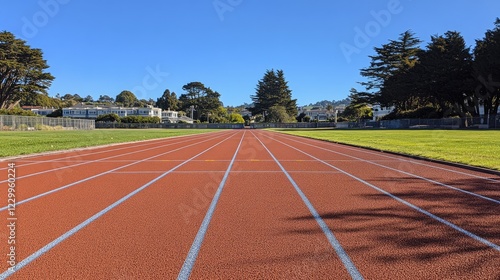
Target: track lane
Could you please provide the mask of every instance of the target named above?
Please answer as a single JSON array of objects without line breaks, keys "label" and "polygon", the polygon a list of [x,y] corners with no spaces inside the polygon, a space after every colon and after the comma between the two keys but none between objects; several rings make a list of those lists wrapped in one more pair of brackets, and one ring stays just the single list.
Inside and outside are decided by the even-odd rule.
[{"label": "track lane", "polygon": [[[23,204],[32,200],[73,186],[119,170],[125,170],[138,164],[153,159],[162,160],[161,158],[168,154],[194,146],[206,142],[222,137],[226,134],[221,135],[217,135],[213,138],[209,138],[205,140],[198,141],[195,143],[190,144],[182,143],[178,144],[179,147],[168,147],[171,149],[160,153],[157,151],[151,151],[142,154],[142,158],[137,158],[136,155],[124,163],[101,163],[105,167],[100,169],[97,165],[93,166],[98,168],[91,168],[81,173],[77,170],[73,170],[73,172],[63,173],[56,173],[56,176],[46,174],[38,176],[36,178],[29,178],[27,182],[23,183],[23,182],[17,184],[20,190],[17,202],[17,204]],[[4,204],[0,209],[0,211],[5,211],[6,207],[5,200],[0,203],[0,205]],[[54,184],[54,179],[59,179],[59,184]],[[89,171],[91,175],[86,176]]]},{"label": "track lane", "polygon": [[394,168],[398,168],[408,172],[422,172],[416,174],[422,176],[435,173],[446,177],[450,176],[453,178],[458,175],[458,178],[465,180],[476,179],[481,179],[488,182],[485,183],[500,183],[500,176],[498,175],[487,174],[477,171],[475,171],[453,166],[445,165],[424,160],[412,159],[407,157],[374,151],[366,149],[348,146],[331,142],[280,133],[279,135],[275,135],[272,137],[284,137],[298,143],[313,145],[319,148],[333,151],[341,155],[345,154],[369,161],[378,161],[381,163],[391,163],[395,164]]},{"label": "track lane", "polygon": [[[302,174],[293,176],[299,184],[304,184],[304,191],[335,232],[339,232],[339,238],[349,254],[353,254],[353,262],[360,266],[361,273],[367,277],[376,279],[387,278],[400,279],[461,277],[479,279],[497,279],[500,275],[496,268],[500,260],[498,252],[457,231],[429,218],[386,195],[369,188],[364,184],[344,174],[336,175],[326,175],[321,178]],[[287,143],[299,150],[288,148],[283,143],[277,142],[270,149],[285,158],[289,158],[294,153],[314,153],[316,149],[295,143]],[[359,173],[367,172],[366,164],[361,163],[356,165]],[[295,220],[310,219],[304,216],[295,218]],[[261,135],[271,136],[269,132],[261,132]],[[274,138],[278,142],[280,137],[275,135],[268,139]],[[494,226],[498,233],[498,228],[493,223],[489,226]],[[339,165],[343,170],[345,162]],[[324,152],[318,156],[326,157]],[[454,205],[454,210],[461,210]],[[327,155],[326,159],[333,160]]]},{"label": "track lane", "polygon": [[[214,136],[204,135],[206,137],[183,139],[180,141],[174,141],[169,138],[145,145],[135,144],[130,144],[125,147],[107,150],[106,147],[102,148],[96,148],[96,152],[89,152],[81,153],[78,151],[51,155],[51,159],[37,161],[24,164],[25,159],[13,159],[9,162],[16,162],[17,168],[22,171],[17,178],[19,180],[39,175],[49,174],[50,177],[55,172],[59,179],[62,174],[86,167],[85,165],[100,163],[113,159],[119,159],[130,155],[134,155],[137,160],[142,159],[141,153],[157,150],[165,147],[185,144],[191,142],[195,142],[212,137]],[[28,168],[24,168],[29,165],[36,165]],[[0,183],[4,183],[7,181],[3,179]],[[26,174],[22,172],[29,170]],[[139,147],[142,149],[137,149]]]},{"label": "track lane", "polygon": [[[204,143],[190,149],[178,153],[176,157],[168,158],[184,161],[177,164],[173,172],[169,171],[160,174],[139,175],[113,174],[121,177],[125,180],[137,177],[145,179],[149,175],[158,179],[148,185],[143,185],[138,192],[84,227],[74,234],[41,256],[36,260],[14,275],[12,279],[61,278],[119,278],[123,275],[134,275],[139,278],[165,278],[165,273],[180,269],[180,265],[174,269],[158,262],[153,271],[136,269],[138,264],[144,267],[152,267],[152,255],[157,261],[168,256],[168,264],[171,260],[172,254],[182,261],[181,254],[174,248],[187,248],[183,256],[189,248],[190,243],[182,244],[178,240],[187,239],[192,239],[199,225],[194,222],[202,219],[203,215],[195,215],[189,211],[189,215],[182,211],[182,204],[189,205],[192,200],[192,190],[189,186],[190,182],[205,191],[211,191],[202,188],[211,185],[213,180],[221,180],[218,175],[203,177],[191,178],[185,174],[176,174],[175,171],[190,164],[189,156],[193,159],[209,152],[213,158],[217,159],[224,155],[223,151],[229,142],[234,142],[235,132],[226,139],[219,139],[208,143]],[[194,228],[193,236],[186,236],[187,228]],[[146,162],[143,166],[143,171],[148,171]],[[116,192],[118,187],[109,187]],[[70,195],[75,196],[74,189]],[[69,228],[66,224],[60,227]],[[186,217],[191,223],[185,222]],[[191,207],[203,206],[198,204]],[[50,268],[49,272],[43,267]],[[172,252],[167,252],[169,247]],[[119,257],[119,263],[115,262]]]},{"label": "track lane", "polygon": [[[272,278],[287,279],[299,279],[316,278],[320,275],[329,275],[339,279],[349,279],[349,275],[332,247],[323,233],[318,233],[308,236],[301,234],[312,228],[319,229],[318,223],[308,220],[290,223],[290,217],[297,215],[312,215],[288,179],[279,166],[254,136],[247,134],[233,169],[228,177],[227,184],[221,196],[192,272],[191,279],[214,279],[222,277],[229,279],[268,279]],[[185,279],[181,273],[178,279]],[[263,169],[270,172],[262,173]]]},{"label": "track lane", "polygon": [[[491,197],[478,197],[473,193],[463,192],[459,189],[450,188],[439,181],[448,179],[440,177],[431,179],[412,176],[408,173],[393,169],[388,169],[383,166],[370,164],[365,160],[351,161],[339,163],[331,160],[332,153],[325,155],[324,150],[308,145],[303,145],[294,141],[288,143],[301,149],[318,158],[326,158],[326,162],[346,172],[366,181],[371,182],[382,189],[453,223],[466,230],[484,238],[500,246],[500,228],[496,225],[500,225],[500,202],[494,199],[500,195],[500,188],[491,193]],[[486,180],[480,182],[485,184],[484,188],[488,188]],[[479,184],[474,188],[480,188]]]},{"label": "track lane", "polygon": [[[472,215],[463,219],[472,209],[483,208],[469,200],[472,208],[462,209],[459,202],[466,202],[466,194],[455,201],[450,198],[457,195],[455,191],[439,188],[423,196],[418,189],[429,189],[428,183],[411,176],[402,177],[400,171],[387,174],[377,169],[365,168],[368,163],[288,141],[277,134],[258,131],[257,134],[308,198],[366,279],[417,279],[442,278],[495,279],[500,278],[496,268],[500,261],[499,254],[474,240],[408,207],[329,166],[348,167],[349,171],[375,185],[400,191],[406,188],[415,192],[403,198],[416,202],[430,200],[438,194],[447,199],[440,202],[449,204],[450,214],[471,227],[483,226],[482,232],[496,234],[497,230],[494,224],[480,222],[479,218]],[[229,140],[183,165],[93,221],[14,275],[13,279],[70,278],[107,279],[150,278],[172,279],[177,276],[215,192],[221,182],[242,134],[238,132]],[[349,279],[347,272],[299,196],[284,190],[287,185],[294,190],[286,176],[272,158],[265,158],[255,141],[247,136],[230,172],[190,279],[224,278]],[[23,223],[19,229],[28,236],[22,242],[31,242],[37,238],[32,232],[51,230],[49,226],[67,228],[90,216],[112,202],[111,196],[123,197],[124,188],[134,190],[183,162],[191,149],[183,149],[176,153],[114,171],[93,179],[85,187],[71,188],[21,206],[31,213],[43,209],[54,212],[56,216],[41,214],[37,226],[30,229],[23,227],[37,222],[35,218]],[[369,160],[382,164],[400,164],[396,160],[370,155]],[[91,185],[93,181],[107,185],[106,191],[95,198],[99,187]],[[132,163],[132,158],[105,162],[121,165]],[[493,181],[489,181],[489,193],[496,194]],[[314,155],[319,161],[292,148]],[[289,147],[277,141],[283,141],[293,146]],[[68,219],[70,214],[81,217]],[[68,201],[64,206],[61,198]],[[458,171],[453,174],[465,176]],[[57,226],[57,221],[65,223]]]},{"label": "track lane", "polygon": [[[154,174],[146,174],[139,176],[128,177],[121,175],[107,173],[95,178],[80,183],[74,187],[61,190],[17,206],[17,213],[19,222],[18,232],[35,232],[39,234],[18,234],[17,241],[21,249],[18,258],[24,258],[31,253],[80,223],[108,205],[147,182],[143,181],[159,176]],[[221,141],[220,137],[215,137],[211,140],[202,142],[189,149],[180,148],[176,151],[168,151],[157,156],[167,158],[184,160],[199,153]],[[141,164],[144,170],[150,165],[145,159]],[[2,226],[1,233],[6,235],[6,230]],[[5,210],[1,216],[8,215]],[[3,252],[7,247],[2,247]],[[7,264],[2,263],[2,268]]]},{"label": "track lane", "polygon": [[[184,138],[195,137],[203,137],[211,134],[222,133],[225,132],[206,132],[206,133],[187,135],[169,137],[139,141],[141,140],[136,141],[103,145],[84,148],[78,148],[67,150],[63,150],[30,155],[23,155],[0,158],[0,162],[6,162],[15,160],[22,164],[19,166],[26,166],[60,161],[62,159],[68,160],[77,159],[86,156],[100,155],[100,157],[105,157],[107,153],[113,153],[119,151],[126,151],[130,149],[136,149],[142,147],[155,146],[158,144],[163,144],[169,141],[175,142]],[[0,170],[8,169],[4,167],[0,167]]]}]

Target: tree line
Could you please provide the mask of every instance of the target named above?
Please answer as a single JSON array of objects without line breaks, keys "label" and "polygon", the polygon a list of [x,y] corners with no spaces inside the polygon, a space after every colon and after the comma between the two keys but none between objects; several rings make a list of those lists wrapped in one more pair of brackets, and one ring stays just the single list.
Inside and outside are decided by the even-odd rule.
[{"label": "tree line", "polygon": [[[161,97],[156,100],[140,100],[130,91],[124,90],[114,98],[107,95],[101,95],[98,100],[93,100],[92,96],[81,97],[77,94],[66,94],[62,96],[58,94],[53,98],[49,97],[47,91],[55,77],[46,71],[49,67],[43,56],[42,50],[32,48],[23,40],[16,38],[12,33],[5,31],[0,33],[0,109],[11,109],[26,105],[59,108],[74,106],[79,103],[113,105],[128,107],[141,107],[149,105],[155,105],[164,110],[174,110],[183,112],[198,122],[216,122],[243,123],[245,121],[236,108],[225,108],[220,100],[221,94],[200,82],[190,82],[182,87],[184,92],[178,98],[176,93],[166,89]],[[255,95],[251,96],[254,104],[248,109],[258,121],[277,122],[294,122],[297,115],[297,108],[296,99],[292,99],[292,92],[289,88],[282,70],[267,70],[263,78],[258,83]],[[57,116],[61,116],[61,110],[58,110]]]},{"label": "tree line", "polygon": [[361,69],[361,75],[368,80],[359,83],[365,87],[365,91],[351,90],[352,106],[362,107],[363,104],[372,104],[377,103],[383,106],[395,106],[395,111],[386,118],[414,117],[421,118],[437,118],[458,116],[464,119],[463,125],[467,126],[466,117],[479,117],[479,106],[484,105],[484,115],[488,117],[490,121],[495,120],[500,103],[500,19],[496,19],[494,28],[486,31],[484,38],[477,40],[474,48],[467,47],[463,37],[458,31],[449,31],[441,35],[431,36],[431,41],[423,48],[419,47],[422,42],[410,29],[402,34],[397,40],[391,40],[387,43],[375,48],[375,55],[370,56],[371,61],[369,67]]},{"label": "tree line", "polygon": [[[192,110],[194,120],[199,121],[244,123],[242,116],[235,111],[224,108],[220,98],[220,94],[200,82],[191,82],[182,87],[185,93],[178,97],[167,89],[162,96],[155,101],[151,99],[147,100],[143,99],[139,100],[131,91],[125,90],[120,93],[114,98],[107,95],[102,95],[95,101],[92,96],[81,97],[77,94],[68,94],[62,95],[58,94],[53,98],[48,96],[48,90],[55,77],[47,72],[48,66],[47,61],[43,59],[43,52],[39,49],[32,48],[23,40],[16,38],[11,32],[3,31],[0,35],[0,108],[4,113],[21,114],[20,106],[37,106],[57,108],[70,107],[83,103],[90,105],[111,105],[127,107],[134,107],[157,106],[165,110],[179,110],[187,112]],[[58,110],[57,116],[61,116],[61,110]],[[120,119],[120,121],[130,121],[130,119]],[[135,120],[143,122],[147,120]]]}]

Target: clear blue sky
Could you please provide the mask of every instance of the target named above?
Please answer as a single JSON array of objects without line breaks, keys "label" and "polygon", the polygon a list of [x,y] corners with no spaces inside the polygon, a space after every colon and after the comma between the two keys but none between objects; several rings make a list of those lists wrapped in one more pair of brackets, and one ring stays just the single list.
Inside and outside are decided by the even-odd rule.
[{"label": "clear blue sky", "polygon": [[500,0],[454,1],[408,0],[360,0],[356,1],[338,0],[297,1],[289,0],[254,1],[246,0],[186,0],[182,1],[158,0],[129,1],[61,0],[41,0],[37,1],[3,1],[0,13],[0,30],[7,30],[26,40],[30,46],[42,49],[50,67],[49,71],[56,77],[49,91],[50,96],[69,93],[97,97],[106,94],[114,97],[123,90],[132,90],[139,99],[159,98],[167,87],[179,95],[183,93],[182,86],[193,81],[199,81],[219,92],[224,105],[234,106],[251,102],[250,95],[254,94],[256,85],[267,69],[283,69],[294,97],[300,106],[323,100],[338,100],[347,97],[351,87],[362,89],[357,83],[362,80],[358,69],[368,66],[373,49],[392,39],[397,39],[399,34],[411,28],[426,45],[431,36],[453,30],[461,32],[469,46],[474,47],[476,39],[482,38],[486,30],[493,28],[496,17],[500,17]]}]

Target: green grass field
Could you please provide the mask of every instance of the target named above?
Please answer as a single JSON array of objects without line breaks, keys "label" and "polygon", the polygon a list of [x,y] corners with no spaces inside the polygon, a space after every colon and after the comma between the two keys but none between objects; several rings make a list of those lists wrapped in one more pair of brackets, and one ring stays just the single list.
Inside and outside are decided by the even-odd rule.
[{"label": "green grass field", "polygon": [[159,129],[137,130],[128,129],[128,130],[115,129],[111,130],[100,130],[83,131],[79,130],[67,131],[0,131],[0,157],[23,155],[44,152],[95,146],[115,143],[119,143],[144,140],[177,136],[196,134],[213,131],[208,129],[204,130],[200,129],[195,130],[185,129]]},{"label": "green grass field", "polygon": [[276,130],[284,133],[319,139],[335,142],[343,143],[389,151],[458,163],[493,169],[500,170],[500,131],[496,130],[475,131],[471,130]]}]

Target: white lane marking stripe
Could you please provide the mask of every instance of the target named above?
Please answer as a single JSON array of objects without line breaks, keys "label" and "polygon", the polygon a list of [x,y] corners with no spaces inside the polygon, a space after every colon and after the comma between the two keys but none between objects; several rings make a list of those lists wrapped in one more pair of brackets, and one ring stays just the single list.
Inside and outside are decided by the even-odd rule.
[{"label": "white lane marking stripe", "polygon": [[230,163],[219,186],[217,190],[206,214],[203,220],[199,230],[190,249],[183,265],[180,271],[177,279],[188,279],[191,273],[195,263],[210,223],[217,204],[226,182],[235,160],[238,152],[239,151],[246,132],[244,132],[242,137]]},{"label": "white lane marking stripe", "polygon": [[378,191],[419,212],[462,233],[491,248],[495,250],[500,251],[500,246],[493,243],[488,240],[481,237],[458,226],[425,210],[398,197],[376,186],[345,171],[311,155],[299,149],[280,141],[270,137],[265,136],[273,140],[296,150],[310,157],[319,161],[326,165],[331,167],[348,176]]},{"label": "white lane marking stripe", "polygon": [[[101,162],[105,160],[114,158],[128,155],[142,152],[156,149],[183,143],[187,142],[192,141],[192,139],[188,139],[188,140],[180,142],[162,145],[163,146],[156,146],[154,147],[141,150],[130,152],[123,154],[108,157],[100,159],[82,162],[75,164],[52,169],[29,174],[15,178],[18,180],[34,176],[43,174],[60,170],[69,168],[88,164],[92,163]],[[8,181],[6,180],[2,180],[4,181],[0,181],[0,183],[4,183]],[[20,165],[15,167],[18,168],[26,165]],[[46,161],[49,162],[54,162],[52,161]]]},{"label": "white lane marking stripe", "polygon": [[[32,197],[26,199],[15,203],[16,207],[17,206],[39,198],[68,188],[81,183],[91,180],[104,175],[112,173],[118,170],[138,164],[153,158],[159,157],[180,150],[202,143],[215,139],[220,138],[218,137],[208,139],[197,143],[192,144],[173,150],[160,154],[129,164],[97,174],[63,186]],[[0,208],[0,212],[7,210],[8,206]]]},{"label": "white lane marking stripe", "polygon": [[[344,144],[332,142],[325,140],[316,139],[287,134],[281,133],[281,135],[285,135],[299,138],[308,140],[309,142],[313,142],[320,141],[321,143],[330,144],[334,146],[339,146],[340,148],[354,151],[383,157],[395,160],[400,161],[411,163],[428,167],[442,170],[467,176],[485,180],[497,183],[500,183],[500,180],[490,178],[473,174],[463,172],[451,169],[433,165],[419,162],[414,160],[404,159],[404,156],[390,156],[386,154],[382,154],[364,149],[363,147],[359,147],[359,148],[347,146],[349,144]],[[293,141],[300,142],[300,141],[293,140]]]},{"label": "white lane marking stripe", "polygon": [[[176,171],[173,173],[180,174],[188,174],[195,173],[193,174],[208,173],[226,173],[222,170],[192,170],[190,171]],[[118,171],[111,174],[159,174],[165,171],[129,171],[131,172],[125,171]],[[233,173],[248,173],[252,174],[252,173],[256,174],[263,173],[282,173],[281,170],[272,171],[260,170],[242,170],[238,171],[230,171]],[[337,171],[287,171],[290,173],[294,173],[315,174],[341,174]]]},{"label": "white lane marking stripe", "polygon": [[9,269],[0,274],[0,279],[4,279],[10,276],[24,267],[41,256],[46,253],[57,245],[82,229],[108,212],[151,185],[177,169],[191,161],[193,159],[203,154],[234,136],[234,134],[227,138],[185,161],[154,179],[120,199],[83,222],[67,232],[57,238],[14,266],[13,270]]},{"label": "white lane marking stripe", "polygon": [[254,134],[255,138],[258,140],[271,156],[281,169],[293,186],[305,204],[320,227],[327,238],[330,244],[333,248],[344,265],[350,275],[353,279],[364,279],[348,255],[345,251],[342,246],[328,226],[323,220],[317,211],[307,197],[296,183],[291,176],[285,169],[277,159],[259,138]]},{"label": "white lane marking stripe", "polygon": [[[449,185],[421,176],[411,173],[400,170],[387,166],[378,163],[363,159],[343,153],[316,146],[305,143],[298,142],[292,139],[288,139],[288,140],[323,150],[352,158],[356,160],[364,162],[381,167],[387,169],[407,175],[422,180],[438,185],[460,192],[477,197],[484,200],[487,200],[496,204],[500,204],[500,200],[498,200],[485,196],[472,192]],[[285,138],[287,137],[282,137]]]}]

